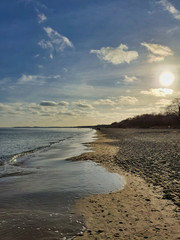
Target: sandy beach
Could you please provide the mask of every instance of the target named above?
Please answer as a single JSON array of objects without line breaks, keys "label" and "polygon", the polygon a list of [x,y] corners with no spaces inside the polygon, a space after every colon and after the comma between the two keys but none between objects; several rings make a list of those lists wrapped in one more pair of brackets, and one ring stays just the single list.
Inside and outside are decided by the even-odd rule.
[{"label": "sandy beach", "polygon": [[179,202],[179,183],[178,166],[180,158],[180,130],[155,130],[113,129],[102,129],[98,132],[98,138],[94,143],[88,144],[94,151],[74,158],[71,160],[92,160],[101,164],[109,171],[118,173],[124,176],[126,181],[124,189],[113,193],[96,195],[91,196],[78,200],[75,207],[77,211],[84,216],[86,227],[86,231],[76,238],[76,240],[83,240],[87,239],[98,240],[114,239],[131,240],[140,239],[162,240],[166,239],[171,240],[180,239]]}]

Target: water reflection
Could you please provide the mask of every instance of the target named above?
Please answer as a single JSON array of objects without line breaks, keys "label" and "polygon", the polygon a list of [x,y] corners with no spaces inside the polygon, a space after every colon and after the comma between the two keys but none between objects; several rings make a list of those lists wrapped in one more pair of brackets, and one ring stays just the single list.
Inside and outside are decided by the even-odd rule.
[{"label": "water reflection", "polygon": [[[91,194],[106,193],[122,189],[124,185],[124,178],[117,174],[111,173],[97,163],[90,161],[66,161],[65,158],[87,151],[87,147],[81,144],[90,139],[84,139],[78,138],[74,143],[72,139],[56,145],[45,151],[39,151],[23,159],[23,163],[20,167],[22,170],[22,175],[6,177],[0,179],[0,184],[3,186],[0,190],[0,209],[3,209],[0,214],[4,224],[0,224],[0,235],[9,240],[39,239],[39,235],[43,240],[43,235],[47,239],[62,239],[67,236],[72,237],[79,231],[81,231],[84,226],[82,217],[76,215],[73,210],[73,206],[77,198],[83,197]],[[23,169],[31,172],[27,175],[23,175]],[[23,222],[23,228],[19,225]],[[8,228],[12,229],[11,233]]]}]

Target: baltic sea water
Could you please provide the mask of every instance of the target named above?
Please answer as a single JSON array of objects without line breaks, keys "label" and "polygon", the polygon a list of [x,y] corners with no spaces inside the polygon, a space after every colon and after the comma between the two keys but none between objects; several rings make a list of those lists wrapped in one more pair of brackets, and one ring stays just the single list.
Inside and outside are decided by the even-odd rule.
[{"label": "baltic sea water", "polygon": [[37,239],[45,237],[48,239],[70,239],[79,232],[85,230],[83,218],[75,213],[73,208],[75,201],[79,198],[92,194],[112,192],[123,188],[124,182],[123,177],[117,174],[109,173],[101,166],[89,160],[85,161],[69,161],[65,160],[89,151],[94,151],[83,143],[95,141],[96,137],[96,132],[92,129],[66,128],[62,129],[44,128],[34,129],[28,128],[24,129],[18,128],[16,129],[0,129],[1,158],[0,175],[0,208],[1,212],[0,229],[0,235],[8,240]]}]

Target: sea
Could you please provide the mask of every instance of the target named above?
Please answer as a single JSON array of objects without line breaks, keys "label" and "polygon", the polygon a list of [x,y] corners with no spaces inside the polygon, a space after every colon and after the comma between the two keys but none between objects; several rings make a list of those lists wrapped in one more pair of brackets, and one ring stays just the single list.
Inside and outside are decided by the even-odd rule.
[{"label": "sea", "polygon": [[85,161],[72,161],[70,158],[95,150],[88,145],[97,139],[96,130],[88,128],[0,128],[0,235],[2,240],[25,240],[49,239],[69,240],[84,232],[86,228],[83,217],[76,212],[74,208],[75,202],[80,198],[93,194],[108,193],[122,189],[125,183],[123,176],[109,172],[104,168],[90,159]]}]

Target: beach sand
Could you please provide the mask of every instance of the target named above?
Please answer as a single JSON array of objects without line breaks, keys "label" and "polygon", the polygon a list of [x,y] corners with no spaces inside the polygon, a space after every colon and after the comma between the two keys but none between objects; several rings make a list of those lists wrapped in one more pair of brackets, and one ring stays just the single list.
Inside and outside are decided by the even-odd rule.
[{"label": "beach sand", "polygon": [[77,211],[84,216],[87,230],[75,238],[77,240],[100,240],[113,239],[132,240],[140,239],[162,240],[166,239],[171,240],[180,239],[179,203],[178,190],[179,185],[178,168],[178,160],[180,160],[180,130],[145,130],[123,129],[103,129],[98,132],[98,138],[94,143],[88,144],[95,152],[86,153],[70,160],[92,160],[101,164],[109,171],[119,173],[125,177],[126,183],[123,190],[112,193],[95,195],[78,200],[75,207]]}]

